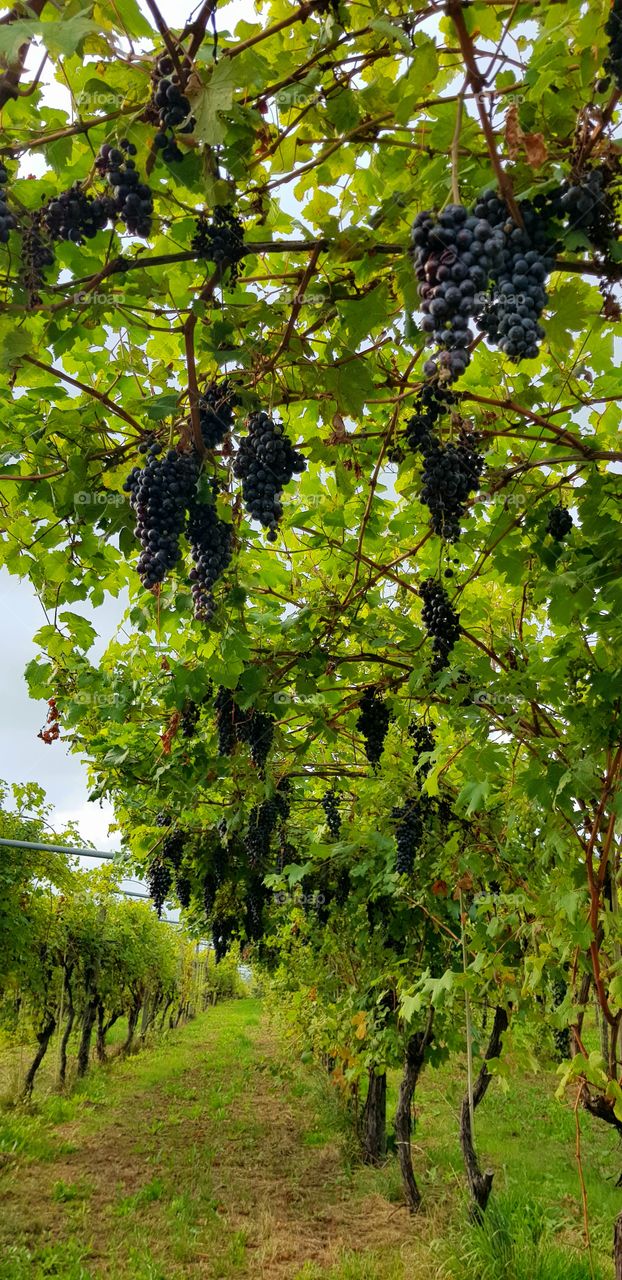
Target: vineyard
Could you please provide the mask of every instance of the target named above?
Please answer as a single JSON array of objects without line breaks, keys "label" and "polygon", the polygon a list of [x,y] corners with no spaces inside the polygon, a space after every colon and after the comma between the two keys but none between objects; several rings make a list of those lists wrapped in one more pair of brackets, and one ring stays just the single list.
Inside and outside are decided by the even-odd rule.
[{"label": "vineyard", "polygon": [[[0,565],[38,601],[42,618],[24,676],[29,696],[46,707],[31,763],[74,756],[88,772],[90,806],[111,805],[116,855],[104,869],[83,869],[79,827],[57,820],[40,785],[21,778],[0,788],[0,1183],[9,1207],[0,1280],[259,1276],[292,1280],[622,1280],[622,914],[622,604],[619,326],[622,320],[622,0],[394,0],[202,1],[188,14],[170,0],[22,0],[0,15]],[[113,602],[120,621],[103,641],[97,611]],[[134,901],[123,888],[127,875],[140,876],[150,902]]]}]

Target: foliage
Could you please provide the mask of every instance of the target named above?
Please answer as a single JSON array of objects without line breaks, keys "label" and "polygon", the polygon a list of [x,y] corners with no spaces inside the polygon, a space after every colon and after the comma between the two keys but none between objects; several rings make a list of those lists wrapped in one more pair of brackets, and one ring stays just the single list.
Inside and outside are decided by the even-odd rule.
[{"label": "foliage", "polygon": [[[607,78],[606,4],[535,5],[421,4],[405,19],[400,5],[266,4],[257,19],[207,37],[208,4],[183,32],[157,34],[135,5],[78,7],[75,0],[57,23],[49,10],[2,25],[0,44],[9,65],[0,93],[10,215],[4,277],[2,422],[3,564],[32,583],[49,614],[27,675],[32,695],[53,699],[66,740],[90,761],[93,799],[109,796],[137,866],[163,856],[160,810],[186,835],[182,862],[169,873],[195,934],[210,926],[219,957],[238,938],[293,988],[294,1003],[318,987],[320,1011],[303,1011],[309,1040],[327,1054],[338,1040],[348,1072],[395,1059],[434,1014],[433,1055],[465,1047],[466,1009],[502,1005],[529,1042],[545,1012],[557,1031],[572,1027],[569,1088],[615,1128],[622,1116],[617,1045],[622,1012],[619,882],[621,616],[617,337],[619,250],[618,101]],[[164,448],[171,472],[202,470],[196,488],[170,480],[170,507],[138,510],[145,591],[130,499],[146,489],[131,469]],[[17,95],[24,40],[44,47],[56,77],[87,110],[47,105],[39,83]],[[130,592],[126,621],[97,664],[89,658],[95,628],[73,607]],[[76,203],[74,237],[50,241],[41,207],[76,181],[106,207]],[[583,1014],[594,991],[609,1032],[603,1061],[591,1061]],[[395,809],[416,813],[407,859],[395,867]],[[358,726],[369,703],[384,709],[369,764]],[[199,528],[218,542],[195,580],[188,542]],[[335,841],[322,820],[322,797],[338,783],[342,826]],[[222,690],[249,731],[221,736]],[[433,730],[432,749],[413,753],[412,720]],[[598,192],[598,216],[590,219],[575,187]],[[187,524],[195,503],[216,503],[208,518]],[[225,431],[213,430],[220,378]],[[40,176],[26,176],[31,152],[42,157]],[[317,903],[301,918],[296,890]],[[284,439],[301,461],[283,463]],[[188,703],[200,711],[186,734]]]}]

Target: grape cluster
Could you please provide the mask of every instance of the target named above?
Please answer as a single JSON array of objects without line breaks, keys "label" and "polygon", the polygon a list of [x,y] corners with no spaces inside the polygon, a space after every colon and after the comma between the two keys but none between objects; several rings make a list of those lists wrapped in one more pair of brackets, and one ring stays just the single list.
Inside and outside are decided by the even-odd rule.
[{"label": "grape cluster", "polygon": [[192,133],[195,126],[195,121],[191,114],[190,102],[181,89],[180,80],[172,59],[167,53],[157,59],[152,75],[153,87],[152,101],[158,114],[159,130],[154,137],[154,146],[156,150],[161,150],[164,160],[168,163],[183,159],[183,154],[175,142],[174,133],[175,129],[184,134]]},{"label": "grape cluster", "polygon": [[226,956],[233,934],[234,923],[230,917],[219,916],[212,919],[212,939],[214,948],[215,960],[217,964]]},{"label": "grape cluster", "polygon": [[269,752],[273,743],[275,719],[271,714],[252,710],[248,712],[240,713],[237,725],[237,732],[239,740],[246,742],[250,749],[251,760],[262,777]]},{"label": "grape cluster", "polygon": [[605,69],[614,79],[618,89],[622,89],[622,0],[614,0],[604,29],[609,42],[608,54],[605,63]]},{"label": "grape cluster", "polygon": [[299,473],[306,468],[306,460],[294,448],[282,425],[275,423],[264,411],[250,414],[248,421],[248,435],[242,439],[234,466],[234,473],[242,482],[243,498],[250,516],[268,530],[268,541],[275,541],[277,536],[276,530],[283,513],[281,500],[282,489],[291,479],[294,473]]},{"label": "grape cluster", "polygon": [[181,908],[186,909],[189,907],[192,893],[192,887],[190,879],[184,875],[176,875],[175,880],[175,889],[179,904]]},{"label": "grape cluster", "polygon": [[423,386],[414,403],[414,413],[408,421],[405,430],[406,441],[410,449],[415,452],[422,448],[426,447],[428,440],[438,419],[447,413],[456,400],[455,396],[448,387],[440,385],[436,379],[429,379]]},{"label": "grape cluster", "polygon": [[460,635],[459,615],[450,603],[447,593],[442,585],[437,579],[430,577],[421,584],[420,593],[423,601],[422,618],[428,634],[432,640],[433,653],[432,672],[440,671],[449,664],[449,656]]},{"label": "grape cluster", "polygon": [[571,513],[564,507],[560,504],[551,510],[548,517],[547,528],[547,532],[557,541],[562,541],[570,531],[573,526],[573,519]]},{"label": "grape cluster", "polygon": [[359,715],[357,721],[357,728],[364,738],[365,748],[365,753],[369,762],[375,767],[380,760],[391,717],[390,711],[376,689],[368,688],[364,692],[359,705]]},{"label": "grape cluster", "polygon": [[147,184],[141,183],[133,157],[136,153],[136,145],[123,138],[118,149],[107,143],[103,143],[95,163],[99,172],[106,177],[112,189],[112,198],[109,205],[110,216],[118,216],[124,224],[127,232],[134,235],[148,237],[151,231],[153,208],[153,196]]},{"label": "grape cluster", "polygon": [[238,743],[245,743],[249,746],[252,762],[262,775],[273,740],[275,720],[272,715],[254,709],[244,710],[238,707],[230,691],[221,686],[218,691],[215,703],[220,755],[231,755]]},{"label": "grape cluster", "polygon": [[273,797],[265,800],[259,805],[253,806],[249,816],[249,820],[245,838],[245,846],[249,862],[251,866],[263,865],[269,857],[271,838],[278,819],[278,809]]},{"label": "grape cluster", "polygon": [[234,407],[240,403],[239,399],[230,380],[225,379],[221,382],[212,381],[202,394],[199,400],[199,415],[202,438],[206,449],[214,449],[231,430],[234,422]]},{"label": "grape cluster", "polygon": [[6,169],[0,161],[0,243],[8,243],[10,231],[15,228],[16,224],[15,218],[8,208],[5,189],[8,179],[8,174]]},{"label": "grape cluster", "polygon": [[[570,1057],[571,1050],[570,1037],[570,1028],[553,1028],[553,1038],[556,1050],[556,1054],[559,1061],[563,1061]],[[551,986],[554,1007],[559,1007],[563,1002],[566,997],[568,986],[565,978],[558,976],[553,979]]]},{"label": "grape cluster", "polygon": [[43,220],[50,235],[54,240],[68,240],[80,245],[87,239],[91,239],[105,227],[114,210],[110,198],[90,198],[82,189],[79,183],[75,183],[70,189],[51,199],[43,211]]},{"label": "grape cluster", "polygon": [[161,446],[157,443],[148,446],[146,464],[143,468],[133,467],[122,488],[130,494],[130,501],[137,520],[135,535],[140,541],[142,550],[138,563],[138,572],[145,587],[150,589],[163,581],[167,573],[176,563],[180,555],[179,543],[186,521],[186,511],[195,491],[198,473],[198,465],[195,456],[170,450],[160,459]]},{"label": "grape cluster", "polygon": [[186,738],[192,738],[194,734],[201,715],[200,706],[191,699],[187,699],[182,709],[181,718],[181,727],[182,735]]},{"label": "grape cluster", "polygon": [[430,772],[431,762],[420,763],[421,755],[433,752],[435,747],[435,740],[433,732],[428,724],[414,719],[409,723],[408,732],[414,746],[413,757],[416,770],[424,777]]},{"label": "grape cluster", "polygon": [[462,429],[457,442],[443,443],[430,433],[422,441],[421,445],[424,461],[422,476],[421,500],[429,509],[433,531],[450,543],[460,538],[462,517],[471,494],[477,489],[484,465],[484,459],[477,447],[477,437]]},{"label": "grape cluster", "polygon": [[45,270],[54,264],[54,252],[45,236],[42,221],[42,211],[38,211],[32,215],[23,232],[22,240],[21,259],[22,266],[20,278],[29,296],[30,305],[36,305],[40,303],[41,299],[39,291],[45,280]]},{"label": "grape cluster", "polygon": [[161,848],[161,859],[171,870],[175,872],[179,871],[184,847],[187,839],[186,833],[178,829],[173,831],[168,832],[164,838]]},{"label": "grape cluster", "polygon": [[224,757],[232,754],[237,742],[236,721],[236,716],[238,709],[234,701],[231,691],[223,686],[219,686],[215,700],[216,722],[218,737],[218,754]]},{"label": "grape cluster", "polygon": [[423,315],[422,328],[430,341],[442,350],[441,356],[429,359],[424,366],[425,375],[432,376],[442,371],[443,380],[451,382],[463,374],[470,360],[469,346],[474,337],[469,326],[469,318],[476,316],[481,308],[480,298],[488,283],[503,248],[504,237],[477,208],[472,215],[464,206],[450,204],[437,216],[426,210],[415,217],[411,237]]},{"label": "grape cluster", "polygon": [[606,251],[611,240],[618,239],[620,228],[617,223],[615,205],[609,194],[608,186],[616,171],[603,166],[592,170],[576,182],[565,183],[558,194],[551,202],[551,211],[567,224],[569,230],[576,229],[584,231],[593,245],[598,249]]},{"label": "grape cluster", "polygon": [[324,811],[330,835],[333,840],[338,840],[340,835],[341,825],[341,817],[338,806],[338,799],[337,794],[333,788],[326,792],[321,801]]},{"label": "grape cluster", "polygon": [[506,206],[493,191],[485,194],[475,205],[475,213],[494,225],[496,234],[502,234],[503,244],[499,265],[492,274],[493,290],[481,307],[478,322],[480,329],[514,362],[538,356],[539,343],[545,334],[539,320],[547,301],[546,281],[555,264],[556,247],[551,237],[550,222],[546,212],[548,202],[545,197],[539,210],[528,201],[520,202],[520,211],[525,227],[519,227],[510,216]]},{"label": "grape cluster", "polygon": [[172,882],[172,874],[169,866],[162,856],[157,856],[151,860],[147,872],[147,879],[149,895],[155,906],[158,916],[161,917],[163,905],[169,893]]},{"label": "grape cluster", "polygon": [[290,807],[288,783],[284,782],[279,787],[274,795],[252,808],[244,843],[250,866],[266,865],[269,859],[271,839],[279,821],[284,821],[288,816]]},{"label": "grape cluster", "polygon": [[194,605],[194,615],[197,620],[208,621],[214,614],[213,587],[230,563],[232,552],[232,526],[218,517],[215,500],[216,491],[213,487],[211,502],[200,501],[196,495],[191,499],[187,531],[193,563],[189,576]]},{"label": "grape cluster", "polygon": [[249,940],[257,940],[262,937],[264,931],[263,924],[263,918],[266,893],[262,878],[258,876],[253,876],[248,886],[245,907],[245,932]]},{"label": "grape cluster", "polygon": [[197,220],[195,232],[190,247],[202,257],[213,262],[222,270],[229,267],[231,283],[235,283],[239,274],[239,264],[244,255],[244,234],[243,223],[233,212],[230,206],[215,206],[211,222],[205,214],[200,214]]},{"label": "grape cluster", "polygon": [[402,806],[396,806],[392,812],[392,816],[397,819],[396,830],[396,843],[397,849],[395,867],[397,874],[411,874],[415,858],[419,849],[423,833],[423,825],[422,806],[419,798],[411,798]]},{"label": "grape cluster", "polygon": [[348,900],[351,890],[351,881],[350,872],[348,867],[342,867],[337,874],[335,890],[335,901],[338,906],[343,907]]}]

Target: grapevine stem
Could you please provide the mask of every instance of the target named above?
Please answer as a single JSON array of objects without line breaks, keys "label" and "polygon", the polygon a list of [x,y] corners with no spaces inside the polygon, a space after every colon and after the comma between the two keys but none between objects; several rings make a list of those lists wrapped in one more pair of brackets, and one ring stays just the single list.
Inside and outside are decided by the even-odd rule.
[{"label": "grapevine stem", "polygon": [[459,147],[463,113],[464,100],[463,95],[468,86],[468,76],[464,81],[463,87],[458,97],[456,111],[456,119],[451,148],[451,178],[452,200],[454,204],[459,205],[461,202],[460,198],[459,179]]}]

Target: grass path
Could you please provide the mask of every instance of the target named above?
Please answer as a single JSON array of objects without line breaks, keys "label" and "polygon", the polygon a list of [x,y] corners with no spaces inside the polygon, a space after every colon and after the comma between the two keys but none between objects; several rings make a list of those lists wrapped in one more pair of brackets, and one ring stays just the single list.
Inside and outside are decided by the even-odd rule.
[{"label": "grass path", "polygon": [[354,1196],[344,1168],[340,1143],[322,1134],[312,1096],[279,1059],[277,1047],[261,1022],[257,1005],[248,1000],[223,1005],[176,1035],[173,1042],[92,1077],[82,1097],[56,1107],[57,1117],[65,1106],[71,1118],[46,1130],[44,1145],[38,1132],[38,1158],[28,1158],[28,1142],[21,1158],[6,1161],[1,1181],[0,1276],[4,1280],[34,1280],[50,1276],[81,1280],[102,1276],[115,1280],[175,1280],[179,1277],[247,1277],[286,1280],[336,1274],[331,1268],[353,1248],[368,1254],[364,1275],[377,1275],[373,1255],[392,1253],[406,1242],[413,1229],[404,1212],[374,1191]]},{"label": "grass path", "polygon": [[[437,1069],[422,1077],[414,1151],[417,1173],[425,1194],[425,1212],[413,1221],[403,1209],[395,1159],[379,1170],[365,1169],[349,1157],[337,1102],[317,1073],[284,1055],[254,1000],[219,1005],[151,1051],[92,1072],[72,1097],[44,1096],[32,1112],[0,1110],[0,1280],[315,1280],[590,1280],[583,1244],[581,1206],[573,1153],[573,1115],[551,1097],[550,1081],[520,1076],[509,1093],[492,1089],[478,1118],[479,1141],[497,1169],[497,1201],[504,1213],[493,1248],[466,1220],[462,1200],[464,1176],[456,1141],[456,1119],[464,1083],[459,1072]],[[611,1277],[610,1232],[620,1195],[615,1186],[621,1160],[609,1136],[586,1119],[584,1147],[598,1277]]]}]

